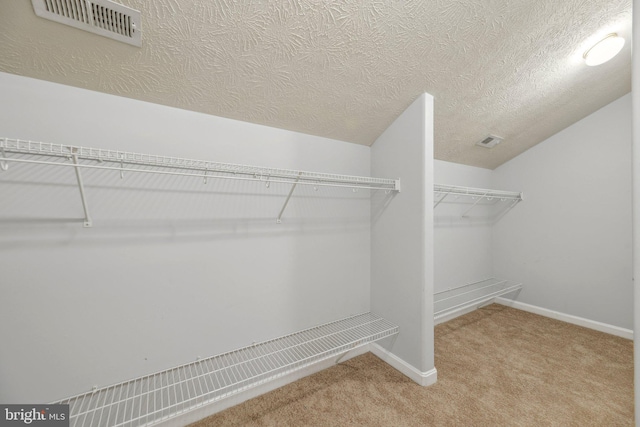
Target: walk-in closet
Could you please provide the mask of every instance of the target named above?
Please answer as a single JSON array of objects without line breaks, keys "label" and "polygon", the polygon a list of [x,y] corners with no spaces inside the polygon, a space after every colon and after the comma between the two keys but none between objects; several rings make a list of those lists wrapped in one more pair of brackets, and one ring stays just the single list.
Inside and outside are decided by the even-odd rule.
[{"label": "walk-in closet", "polygon": [[[638,257],[638,138],[632,113],[639,97],[631,91],[631,0],[510,3],[474,0],[445,4],[415,1],[360,4],[298,0],[287,2],[104,0],[19,0],[0,4],[0,338],[0,409],[9,423],[64,418],[70,427],[106,427],[251,425],[507,425],[516,417],[525,425],[561,424],[567,420],[634,422],[633,384],[634,276],[640,269]],[[607,63],[596,64],[601,41],[612,42],[620,52]]]}]

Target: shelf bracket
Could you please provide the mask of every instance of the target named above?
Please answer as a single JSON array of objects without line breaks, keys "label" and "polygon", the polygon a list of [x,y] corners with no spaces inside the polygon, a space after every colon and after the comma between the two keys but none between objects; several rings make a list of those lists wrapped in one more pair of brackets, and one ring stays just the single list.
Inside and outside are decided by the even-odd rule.
[{"label": "shelf bracket", "polygon": [[521,201],[522,201],[522,193],[519,194],[521,194],[519,199],[515,199],[511,204],[498,215],[496,217],[496,221],[501,218],[513,208]]},{"label": "shelf bracket", "polygon": [[434,209],[450,194],[451,194],[451,191],[447,191],[436,203],[435,202]]},{"label": "shelf bracket", "polygon": [[352,350],[357,347],[357,345],[353,345],[353,346],[341,354],[340,355],[335,361],[334,363],[335,365],[339,364],[344,357]]},{"label": "shelf bracket", "polygon": [[281,219],[283,214],[296,187],[299,181],[302,174],[302,172],[299,172],[295,182],[294,183],[290,190],[282,208],[277,218],[276,223],[280,224],[282,222]]},{"label": "shelf bracket", "polygon": [[84,227],[92,227],[92,221],[89,212],[87,200],[85,195],[83,182],[79,164],[77,154],[73,154],[72,159],[75,166],[74,168],[76,175],[78,185],[83,207],[85,218],[84,223]]},{"label": "shelf bracket", "polygon": [[2,159],[0,162],[0,170],[3,171],[7,171],[9,167],[6,159],[6,155],[4,146],[0,148],[0,154],[2,158]]},{"label": "shelf bracket", "polygon": [[482,196],[478,196],[478,200],[470,207],[462,214],[463,219],[465,217],[466,217],[469,212],[484,198],[485,198],[488,193],[489,192],[485,192]]}]

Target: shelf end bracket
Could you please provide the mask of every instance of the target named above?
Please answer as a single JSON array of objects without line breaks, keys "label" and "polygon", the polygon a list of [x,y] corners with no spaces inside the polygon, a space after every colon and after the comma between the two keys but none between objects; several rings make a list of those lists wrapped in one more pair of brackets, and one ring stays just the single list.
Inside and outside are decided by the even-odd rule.
[{"label": "shelf end bracket", "polygon": [[276,223],[279,224],[282,222],[281,219],[284,212],[295,189],[299,181],[302,174],[302,172],[299,172],[298,176],[295,181],[289,192],[287,197],[281,210],[276,220]]},{"label": "shelf end bracket", "polygon": [[1,141],[4,143],[0,145],[0,154],[2,158],[2,160],[0,160],[0,171],[7,171],[9,167],[8,164],[6,155],[5,150],[5,146],[8,143],[6,138],[5,138]]},{"label": "shelf end bracket", "polygon": [[92,219],[91,219],[88,207],[88,203],[85,195],[83,181],[78,160],[77,154],[72,154],[72,160],[75,166],[74,168],[76,175],[79,190],[82,202],[84,213],[85,214],[84,227],[92,227]]},{"label": "shelf end bracket", "polygon": [[451,192],[452,191],[448,191],[435,203],[433,208],[435,209]]},{"label": "shelf end bracket", "polygon": [[480,201],[486,197],[489,192],[490,191],[486,191],[482,196],[478,196],[478,200],[462,214],[462,218],[468,217],[467,216],[467,215]]}]

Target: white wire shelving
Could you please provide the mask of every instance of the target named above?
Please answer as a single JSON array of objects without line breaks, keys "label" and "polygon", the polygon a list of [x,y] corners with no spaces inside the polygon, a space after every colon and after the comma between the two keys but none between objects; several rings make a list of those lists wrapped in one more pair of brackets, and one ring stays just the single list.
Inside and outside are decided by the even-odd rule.
[{"label": "white wire shelving", "polygon": [[523,193],[506,191],[448,185],[434,184],[434,198],[436,199],[434,203],[434,209],[451,195],[456,198],[461,197],[467,197],[474,201],[471,205],[461,216],[466,217],[471,210],[481,202],[495,204],[495,203],[504,202],[508,203],[507,208],[503,214],[515,206],[519,202],[523,200]]},{"label": "white wire shelving", "polygon": [[64,399],[54,403],[70,405],[70,427],[131,427],[148,426],[170,419],[197,408],[220,400],[321,361],[342,355],[353,349],[398,334],[398,327],[371,313],[365,313],[215,356]]},{"label": "white wire shelving", "polygon": [[434,320],[438,323],[449,318],[455,317],[455,314],[474,308],[477,308],[490,302],[496,298],[522,289],[523,285],[521,284],[495,278],[490,278],[480,281],[471,283],[434,293]]},{"label": "white wire shelving", "polygon": [[[10,162],[71,167],[75,169],[79,189],[85,215],[84,225],[88,227],[92,226],[81,171],[83,169],[111,170],[119,173],[121,178],[127,173],[144,173],[179,176],[198,177],[206,183],[208,179],[220,179],[264,182],[267,186],[271,183],[284,183],[292,186],[276,221],[280,223],[285,209],[297,185],[308,185],[316,187],[337,187],[355,189],[383,190],[387,192],[400,192],[400,179],[379,178],[334,174],[244,165],[163,156],[122,151],[6,138],[0,138],[0,171],[8,171]],[[34,160],[33,155],[46,157],[50,160]]]}]

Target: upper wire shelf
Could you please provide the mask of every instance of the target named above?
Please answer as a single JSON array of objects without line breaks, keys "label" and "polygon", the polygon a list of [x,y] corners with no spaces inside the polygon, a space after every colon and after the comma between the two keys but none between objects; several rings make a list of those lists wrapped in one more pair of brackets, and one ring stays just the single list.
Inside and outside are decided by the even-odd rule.
[{"label": "upper wire shelf", "polygon": [[510,202],[510,204],[504,213],[512,208],[519,202],[523,200],[523,193],[506,191],[468,187],[436,184],[434,184],[434,198],[436,199],[434,203],[434,209],[449,196],[459,197],[462,196],[468,197],[476,201],[461,215],[465,218],[471,210],[482,201],[495,203],[496,202]]},{"label": "upper wire shelf", "polygon": [[[267,187],[272,183],[283,183],[293,185],[275,222],[280,223],[285,209],[297,185],[310,185],[316,187],[337,187],[354,189],[383,190],[388,193],[400,191],[400,179],[379,178],[314,172],[253,166],[173,157],[105,149],[5,138],[0,140],[0,171],[8,170],[9,162],[74,167],[85,215],[84,227],[90,227],[92,223],[84,190],[81,169],[113,170],[119,172],[121,178],[128,172],[182,176],[199,177],[206,183],[208,179],[220,179],[264,182]],[[58,160],[35,160],[30,157],[12,157],[11,154],[28,155],[38,155],[55,158]]]},{"label": "upper wire shelf", "polygon": [[[110,169],[144,173],[160,173],[204,177],[206,173],[222,173],[226,176],[213,175],[209,178],[255,180],[275,182],[295,183],[303,185],[332,186],[352,188],[375,189],[400,191],[400,179],[366,177],[272,168],[172,157],[105,149],[5,138],[0,141],[0,148],[3,152],[0,159],[6,171],[7,162],[39,163],[50,164],[45,162],[7,157],[6,153],[15,153],[62,157],[76,156],[80,160],[98,161],[98,164],[81,164],[77,166],[82,168]],[[153,166],[191,171],[191,173],[174,173],[145,169],[135,169],[136,166]],[[105,162],[116,163],[116,166],[101,165]],[[76,166],[69,163],[53,163],[57,165]]]}]

